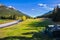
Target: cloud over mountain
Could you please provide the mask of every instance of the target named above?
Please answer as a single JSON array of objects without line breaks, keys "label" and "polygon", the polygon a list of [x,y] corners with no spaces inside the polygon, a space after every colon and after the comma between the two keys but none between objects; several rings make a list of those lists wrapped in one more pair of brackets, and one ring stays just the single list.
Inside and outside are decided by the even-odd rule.
[{"label": "cloud over mountain", "polygon": [[12,8],[14,9],[16,8],[12,6],[8,6],[8,8]]}]

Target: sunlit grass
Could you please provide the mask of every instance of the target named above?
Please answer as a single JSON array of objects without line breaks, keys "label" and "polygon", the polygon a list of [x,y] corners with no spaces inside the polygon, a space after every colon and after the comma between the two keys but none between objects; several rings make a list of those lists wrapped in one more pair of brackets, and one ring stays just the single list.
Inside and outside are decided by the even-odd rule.
[{"label": "sunlit grass", "polygon": [[[11,26],[4,28],[0,28],[0,38],[2,38],[12,36],[21,36],[28,37],[32,37],[34,35],[32,34],[23,34],[25,33],[34,32],[38,32],[44,30],[45,27],[41,25],[43,24],[44,26],[45,24],[43,23],[46,23],[46,25],[52,24],[52,22],[48,20],[42,19],[27,19],[27,20],[19,23],[12,26]],[[49,22],[50,22],[50,23],[49,24]]]},{"label": "sunlit grass", "polygon": [[0,19],[0,24],[2,24],[14,21],[15,20],[9,20],[7,19],[3,20],[5,19]]}]

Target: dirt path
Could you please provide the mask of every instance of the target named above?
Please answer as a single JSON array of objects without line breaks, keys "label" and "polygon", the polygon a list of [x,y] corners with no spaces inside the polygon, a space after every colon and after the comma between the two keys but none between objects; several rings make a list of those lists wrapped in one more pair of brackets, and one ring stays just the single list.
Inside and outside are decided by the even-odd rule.
[{"label": "dirt path", "polygon": [[0,24],[0,28],[6,27],[11,25],[16,24],[20,22],[21,22],[21,20],[17,20],[15,21],[3,24]]}]

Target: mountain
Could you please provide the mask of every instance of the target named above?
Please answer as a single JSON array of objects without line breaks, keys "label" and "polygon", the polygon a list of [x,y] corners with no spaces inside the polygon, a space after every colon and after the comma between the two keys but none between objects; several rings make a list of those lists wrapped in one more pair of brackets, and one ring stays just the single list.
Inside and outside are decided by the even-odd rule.
[{"label": "mountain", "polygon": [[55,22],[60,22],[60,7],[58,5],[53,9],[55,10],[49,11],[50,12],[43,14],[45,15],[39,16],[36,17],[38,18],[50,18]]},{"label": "mountain", "polygon": [[46,17],[52,14],[52,11],[50,11],[40,16],[35,17],[37,18],[48,18]]},{"label": "mountain", "polygon": [[26,16],[28,18],[29,18],[31,17],[27,15],[18,10],[17,11],[14,7],[10,6],[8,7],[4,5],[0,4],[0,18],[6,19],[11,18],[9,19],[13,19],[13,17],[19,18],[23,18],[21,17]]}]

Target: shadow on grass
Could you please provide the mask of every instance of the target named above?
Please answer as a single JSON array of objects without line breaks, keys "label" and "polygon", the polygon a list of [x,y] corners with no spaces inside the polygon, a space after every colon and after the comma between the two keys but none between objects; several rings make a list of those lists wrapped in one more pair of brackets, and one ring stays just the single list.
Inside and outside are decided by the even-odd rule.
[{"label": "shadow on grass", "polygon": [[43,32],[45,31],[41,32],[38,32],[33,34],[32,38],[40,39],[39,38],[41,39],[39,40],[52,40],[54,39],[50,37]]},{"label": "shadow on grass", "polygon": [[43,33],[45,32],[31,32],[29,33],[24,33],[23,35],[33,34],[33,36],[32,37],[28,37],[20,36],[13,36],[2,38],[0,40],[52,40],[52,39],[48,37],[48,36]]},{"label": "shadow on grass", "polygon": [[31,40],[32,38],[25,37],[19,36],[11,36],[9,37],[1,38],[0,40]]},{"label": "shadow on grass", "polygon": [[22,33],[22,35],[27,35],[37,33],[35,32],[29,32],[25,33]]},{"label": "shadow on grass", "polygon": [[29,26],[34,27],[47,27],[45,26],[54,24],[52,21],[46,20],[42,22],[34,22],[29,24]]}]

